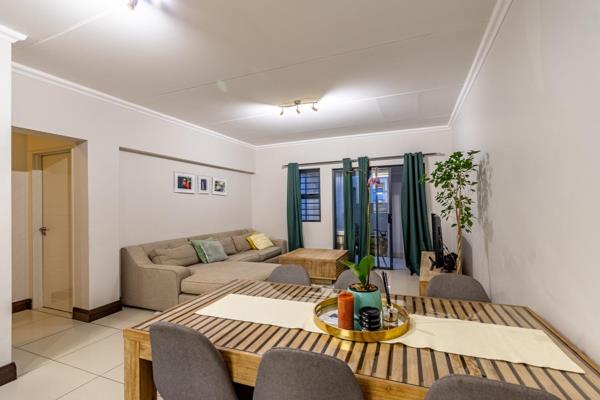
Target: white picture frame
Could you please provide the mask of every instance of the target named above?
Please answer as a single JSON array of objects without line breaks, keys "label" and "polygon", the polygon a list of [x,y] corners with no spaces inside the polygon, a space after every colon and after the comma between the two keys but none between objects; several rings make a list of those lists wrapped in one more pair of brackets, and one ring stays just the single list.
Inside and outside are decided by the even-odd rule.
[{"label": "white picture frame", "polygon": [[199,194],[210,194],[211,190],[211,177],[198,175],[200,176],[197,176],[197,186],[196,186],[198,195]]},{"label": "white picture frame", "polygon": [[196,191],[196,177],[194,174],[179,172],[174,172],[174,192],[179,193],[194,194]]},{"label": "white picture frame", "polygon": [[226,196],[228,192],[227,180],[222,178],[214,178],[213,176],[212,185],[212,194],[215,195]]}]

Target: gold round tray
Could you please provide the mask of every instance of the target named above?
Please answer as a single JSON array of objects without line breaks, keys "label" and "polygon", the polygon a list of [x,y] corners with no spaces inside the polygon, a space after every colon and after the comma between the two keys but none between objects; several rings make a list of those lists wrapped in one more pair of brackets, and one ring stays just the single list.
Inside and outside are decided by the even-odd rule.
[{"label": "gold round tray", "polygon": [[341,339],[359,342],[379,342],[394,339],[403,335],[408,331],[410,323],[410,319],[408,314],[404,308],[396,304],[391,305],[398,310],[399,321],[399,325],[395,327],[387,329],[383,329],[376,331],[362,331],[342,329],[321,319],[321,316],[326,313],[337,309],[337,297],[333,297],[322,301],[316,304],[314,308],[313,318],[316,325],[326,333]]}]

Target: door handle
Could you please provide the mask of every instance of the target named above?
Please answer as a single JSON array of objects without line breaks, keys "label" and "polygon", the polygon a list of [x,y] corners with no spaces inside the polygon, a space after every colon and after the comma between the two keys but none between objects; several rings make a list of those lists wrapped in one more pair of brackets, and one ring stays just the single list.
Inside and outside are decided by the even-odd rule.
[{"label": "door handle", "polygon": [[41,232],[42,236],[46,236],[48,229],[47,227],[43,226],[39,228],[40,234]]}]

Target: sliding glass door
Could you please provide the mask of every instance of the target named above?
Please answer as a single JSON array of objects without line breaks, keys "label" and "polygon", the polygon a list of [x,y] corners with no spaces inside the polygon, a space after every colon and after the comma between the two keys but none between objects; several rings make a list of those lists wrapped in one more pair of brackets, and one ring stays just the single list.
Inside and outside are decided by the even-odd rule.
[{"label": "sliding glass door", "polygon": [[[376,264],[377,268],[392,269],[405,267],[400,212],[400,192],[402,173],[402,165],[394,166],[372,167],[370,171],[371,176],[376,177],[378,183],[370,188],[370,210],[371,246],[370,253],[376,257]],[[343,186],[343,172],[340,168],[333,171],[334,241],[336,248],[344,248],[344,209]],[[353,180],[354,215],[355,221],[359,213],[357,191],[357,178],[355,173]]]}]

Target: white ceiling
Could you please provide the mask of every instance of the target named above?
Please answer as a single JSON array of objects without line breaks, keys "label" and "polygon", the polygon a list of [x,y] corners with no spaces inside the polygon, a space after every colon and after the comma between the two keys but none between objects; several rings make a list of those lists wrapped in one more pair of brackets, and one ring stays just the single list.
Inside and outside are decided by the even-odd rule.
[{"label": "white ceiling", "polygon": [[[0,0],[0,23],[28,35],[28,40],[15,45],[13,58],[17,62],[256,145],[316,138],[441,125],[447,123],[490,16],[495,0],[142,0],[136,10],[130,11],[122,0]],[[317,114],[307,107],[299,116],[291,109],[281,118],[279,104],[309,98],[321,99]]]}]

